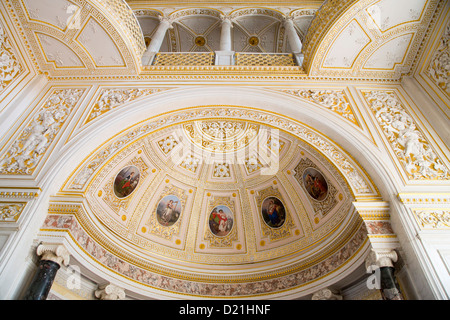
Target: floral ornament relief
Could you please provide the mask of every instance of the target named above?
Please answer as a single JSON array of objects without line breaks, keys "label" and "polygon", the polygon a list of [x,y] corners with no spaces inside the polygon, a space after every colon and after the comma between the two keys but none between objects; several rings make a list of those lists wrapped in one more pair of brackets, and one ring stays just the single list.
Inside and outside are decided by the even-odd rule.
[{"label": "floral ornament relief", "polygon": [[21,214],[25,206],[25,203],[0,203],[0,222],[16,222]]},{"label": "floral ornament relief", "polygon": [[450,178],[449,170],[442,162],[436,154],[430,144],[418,129],[414,120],[408,113],[394,92],[390,91],[371,91],[363,93],[377,121],[384,133],[397,157],[406,171],[409,178],[415,180],[444,180]]},{"label": "floral ornament relief", "polygon": [[116,108],[122,105],[148,95],[161,92],[170,88],[138,88],[116,89],[108,89],[110,88],[102,90],[89,115],[86,121],[86,123],[91,121]]},{"label": "floral ornament relief", "polygon": [[287,93],[309,101],[314,102],[336,113],[354,124],[358,125],[357,121],[347,97],[343,90],[321,90],[299,89],[282,89],[281,92]]},{"label": "floral ornament relief", "polygon": [[435,81],[437,85],[449,95],[450,95],[450,22],[446,28],[444,33],[440,41],[440,45],[436,50],[433,56],[427,71],[428,75]]},{"label": "floral ornament relief", "polygon": [[55,90],[16,140],[9,148],[0,160],[0,174],[32,174],[48,148],[55,138],[83,93],[82,89],[66,89],[62,90]]},{"label": "floral ornament relief", "polygon": [[15,56],[13,49],[10,43],[5,31],[3,27],[0,22],[0,92],[4,90],[9,83],[22,71],[22,67]]}]

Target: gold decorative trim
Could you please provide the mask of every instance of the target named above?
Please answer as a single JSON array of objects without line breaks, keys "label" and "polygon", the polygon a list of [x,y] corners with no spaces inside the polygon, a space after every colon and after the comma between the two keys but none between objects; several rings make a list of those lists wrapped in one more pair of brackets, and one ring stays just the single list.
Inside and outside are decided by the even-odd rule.
[{"label": "gold decorative trim", "polygon": [[450,230],[450,208],[442,209],[432,209],[426,208],[428,209],[414,209],[412,210],[417,222],[421,229],[444,230]]}]

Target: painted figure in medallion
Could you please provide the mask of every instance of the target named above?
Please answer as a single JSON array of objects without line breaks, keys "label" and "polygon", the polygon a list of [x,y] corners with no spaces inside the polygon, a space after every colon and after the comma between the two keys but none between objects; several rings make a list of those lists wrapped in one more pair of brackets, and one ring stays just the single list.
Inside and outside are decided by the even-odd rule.
[{"label": "painted figure in medallion", "polygon": [[177,222],[181,214],[181,203],[178,197],[174,195],[169,195],[162,198],[157,207],[156,213],[158,221],[161,225],[166,226],[171,226]]},{"label": "painted figure in medallion", "polygon": [[114,181],[114,189],[115,195],[119,198],[124,198],[130,195],[135,189],[138,184],[140,176],[139,169],[134,166],[129,166],[122,169],[116,177]]},{"label": "painted figure in medallion", "polygon": [[262,216],[265,222],[268,226],[273,228],[277,228],[281,227],[284,223],[286,218],[286,213],[284,205],[281,200],[276,197],[272,196],[265,199],[262,204],[261,209]]},{"label": "painted figure in medallion", "polygon": [[313,168],[307,168],[303,174],[303,178],[304,186],[310,196],[317,201],[321,201],[325,199],[327,195],[328,191],[328,186],[326,181],[322,174],[317,170]]},{"label": "painted figure in medallion", "polygon": [[222,237],[228,235],[231,230],[233,226],[233,214],[228,207],[223,205],[219,205],[212,210],[209,217],[209,226],[212,233],[217,236]]}]

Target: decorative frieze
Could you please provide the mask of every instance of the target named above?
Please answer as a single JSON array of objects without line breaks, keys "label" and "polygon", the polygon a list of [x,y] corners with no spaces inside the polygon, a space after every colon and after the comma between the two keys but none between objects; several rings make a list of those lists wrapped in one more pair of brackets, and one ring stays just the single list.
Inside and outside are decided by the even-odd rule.
[{"label": "decorative frieze", "polygon": [[363,91],[364,96],[377,121],[396,156],[410,180],[446,180],[450,178],[450,171],[435,152],[431,144],[420,130],[420,127],[410,115],[394,91]]},{"label": "decorative frieze", "polygon": [[0,202],[0,223],[5,222],[17,222],[25,207],[26,203]]},{"label": "decorative frieze", "polygon": [[358,125],[358,123],[353,112],[351,105],[347,96],[344,90],[331,90],[329,89],[325,90],[303,89],[282,89],[281,92],[289,94],[318,104],[336,113],[354,124]]},{"label": "decorative frieze", "polygon": [[33,173],[47,150],[52,143],[82,95],[83,90],[79,89],[62,89],[60,90],[54,90],[34,117],[22,131],[19,136],[4,154],[0,161],[0,174],[29,175]]},{"label": "decorative frieze", "polygon": [[450,209],[413,209],[413,212],[419,225],[423,229],[443,229],[447,230],[450,229]]},{"label": "decorative frieze", "polygon": [[105,89],[102,89],[87,118],[86,123],[87,123],[112,110],[113,109],[142,97],[169,89],[170,88],[136,88],[116,89],[109,88]]}]

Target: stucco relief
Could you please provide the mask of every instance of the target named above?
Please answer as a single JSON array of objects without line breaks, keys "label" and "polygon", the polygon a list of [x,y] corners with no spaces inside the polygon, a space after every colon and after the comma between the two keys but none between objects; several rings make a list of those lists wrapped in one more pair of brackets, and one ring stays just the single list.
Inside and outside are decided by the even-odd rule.
[{"label": "stucco relief", "polygon": [[15,54],[10,42],[9,37],[6,32],[1,23],[0,24],[0,93],[8,86],[11,81],[20,74],[23,69],[22,65],[19,62]]},{"label": "stucco relief", "polygon": [[26,204],[24,203],[2,202],[4,203],[0,203],[0,223],[5,222],[16,222],[20,216],[24,209]]},{"label": "stucco relief", "polygon": [[27,175],[32,174],[47,150],[57,135],[77,103],[81,97],[84,90],[80,89],[62,89],[60,90],[55,90],[45,102],[34,117],[22,131],[19,136],[4,154],[0,161],[0,174],[16,174]]},{"label": "stucco relief", "polygon": [[441,39],[438,47],[435,52],[429,65],[427,73],[444,92],[448,95],[450,95],[450,22],[446,28],[444,33]]},{"label": "stucco relief", "polygon": [[398,159],[401,163],[409,178],[413,180],[444,180],[449,178],[450,174],[449,170],[435,152],[431,144],[418,128],[419,127],[410,115],[394,91],[365,91],[363,94],[384,134]]},{"label": "stucco relief", "polygon": [[73,176],[68,188],[74,190],[82,190],[93,173],[111,156],[117,151],[127,144],[169,124],[175,124],[183,121],[222,118],[246,120],[253,122],[263,123],[289,132],[300,139],[309,143],[319,150],[337,166],[348,180],[355,194],[362,195],[370,195],[379,194],[376,190],[357,168],[351,159],[347,158],[337,147],[321,136],[300,124],[291,120],[275,115],[251,109],[230,107],[228,106],[207,106],[205,107],[199,107],[168,114],[150,120],[138,126],[136,126],[106,145],[85,162]]}]

